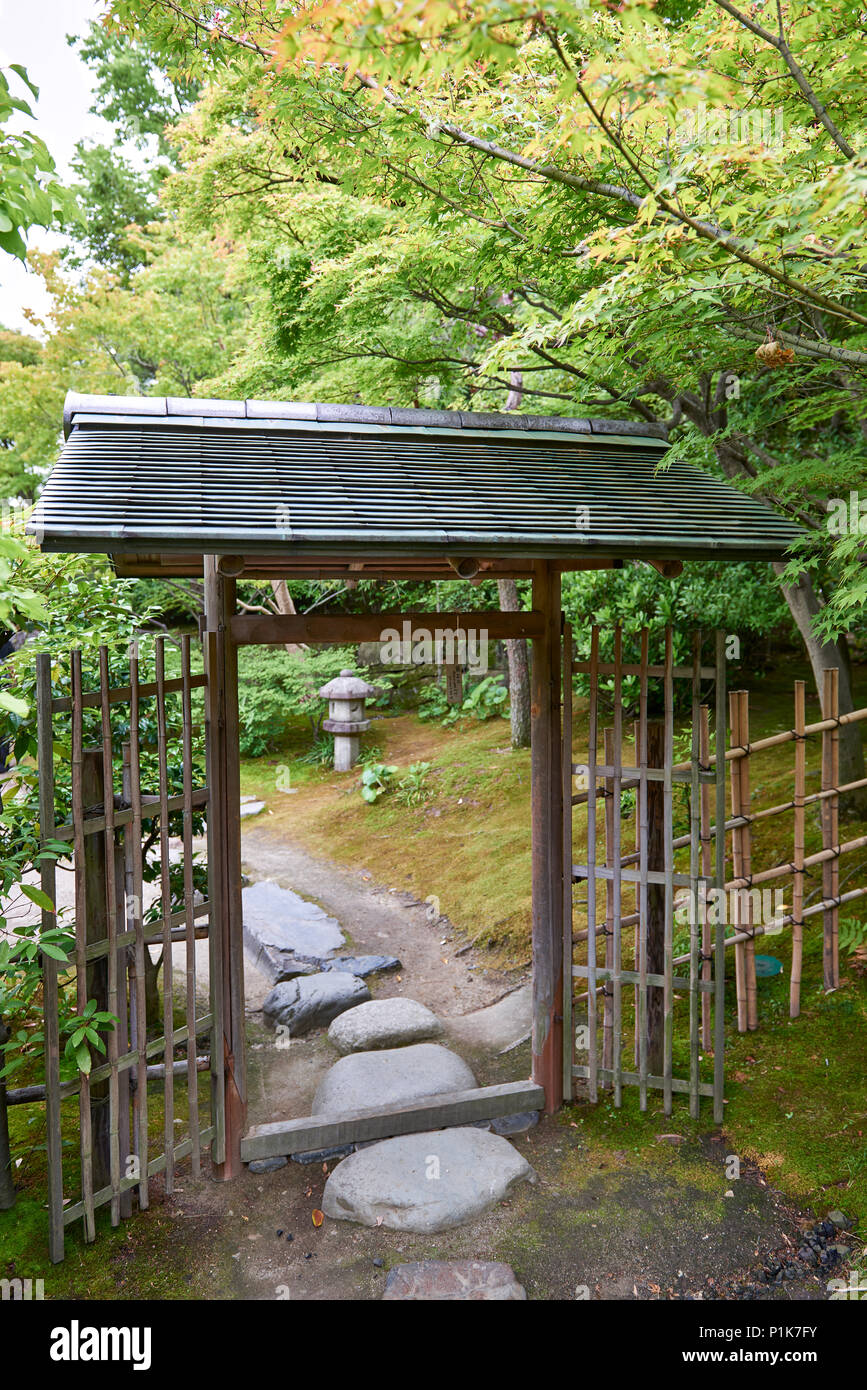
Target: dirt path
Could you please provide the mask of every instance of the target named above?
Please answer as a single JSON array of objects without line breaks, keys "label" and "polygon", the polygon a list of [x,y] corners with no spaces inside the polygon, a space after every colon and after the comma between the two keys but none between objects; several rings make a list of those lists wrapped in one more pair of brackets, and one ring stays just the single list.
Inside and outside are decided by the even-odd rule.
[{"label": "dirt path", "polygon": [[[721,1134],[631,1148],[622,1111],[604,1121],[579,1104],[543,1122],[515,1142],[540,1177],[476,1223],[434,1236],[418,1236],[327,1220],[318,1228],[312,1223],[332,1164],[289,1164],[268,1174],[245,1173],[229,1187],[187,1177],[168,1205],[180,1231],[196,1232],[189,1242],[195,1296],[285,1300],[366,1300],[380,1298],[390,1266],[410,1259],[505,1259],[534,1299],[605,1299],[702,1297],[823,1298],[823,1283],[810,1274],[773,1291],[756,1282],[757,1270],[774,1252],[795,1249],[807,1220],[747,1164],[735,1183],[725,1176],[727,1146]],[[404,966],[398,974],[376,976],[370,984],[375,997],[399,993],[418,999],[439,1014],[450,1031],[446,1041],[469,1061],[481,1084],[527,1077],[530,1063],[528,1042],[501,1053],[478,1020],[492,1020],[493,1032],[515,1033],[526,976],[486,971],[472,950],[456,955],[461,946],[446,922],[431,922],[427,905],[376,884],[369,874],[324,863],[260,825],[244,826],[244,870],[252,879],[270,878],[316,902],[341,923],[353,951],[399,955]],[[261,1002],[269,982],[248,970],[250,1124],[308,1112],[313,1090],[336,1056],[323,1034],[298,1039],[281,1051],[262,1023]],[[647,1115],[651,1137],[678,1129],[678,1121]]]}]

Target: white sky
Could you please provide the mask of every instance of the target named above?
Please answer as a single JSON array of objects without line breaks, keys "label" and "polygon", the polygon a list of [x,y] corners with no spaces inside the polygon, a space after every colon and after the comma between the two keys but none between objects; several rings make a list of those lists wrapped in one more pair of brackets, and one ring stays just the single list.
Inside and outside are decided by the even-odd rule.
[{"label": "white sky", "polygon": [[[66,41],[66,34],[82,34],[88,23],[105,9],[102,0],[0,0],[0,64],[22,63],[41,92],[37,103],[30,102],[37,121],[25,122],[45,141],[62,177],[67,175],[75,144],[79,139],[107,140],[112,130],[103,120],[88,113],[92,101],[90,72]],[[12,257],[0,250],[0,324],[8,328],[30,328],[22,312],[27,306],[44,315],[51,306],[40,280]],[[36,227],[27,238],[29,248],[56,249],[61,239]],[[13,93],[27,97],[27,92],[14,73],[9,75]]]}]

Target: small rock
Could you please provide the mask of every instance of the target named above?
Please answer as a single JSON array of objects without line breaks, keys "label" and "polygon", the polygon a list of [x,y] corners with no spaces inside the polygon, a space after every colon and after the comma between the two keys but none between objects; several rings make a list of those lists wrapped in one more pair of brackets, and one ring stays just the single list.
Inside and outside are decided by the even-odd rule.
[{"label": "small rock", "polygon": [[331,1024],[328,1034],[329,1039],[342,1055],[353,1053],[392,1048],[440,1037],[444,1030],[440,1020],[426,1007],[414,1000],[402,997],[392,997],[363,1003],[342,1014]]},{"label": "small rock", "polygon": [[491,1120],[491,1127],[496,1134],[506,1137],[512,1136],[526,1132],[538,1123],[539,1115],[535,1110],[530,1112],[519,1112],[504,1116],[496,1117]]},{"label": "small rock", "polygon": [[678,1145],[685,1142],[685,1137],[677,1134],[662,1134],[656,1137],[658,1142],[666,1142],[672,1145]]},{"label": "small rock", "polygon": [[287,1157],[279,1156],[275,1156],[252,1161],[248,1164],[248,1168],[251,1173],[264,1173],[277,1170],[287,1165]]},{"label": "small rock", "polygon": [[827,1221],[832,1223],[836,1228],[846,1230],[850,1229],[854,1222],[849,1218],[840,1210],[835,1210],[828,1213]]},{"label": "small rock", "polygon": [[395,1266],[388,1275],[382,1301],[526,1301],[526,1293],[508,1264],[484,1261],[459,1260],[455,1261],[424,1261]]},{"label": "small rock", "polygon": [[384,1264],[384,1260],[378,1257],[373,1259],[373,1265],[378,1268],[382,1268]]},{"label": "small rock", "polygon": [[262,801],[254,801],[247,801],[246,804],[241,804],[240,809],[240,817],[246,817],[255,816],[265,809],[266,802]]},{"label": "small rock", "polygon": [[293,1162],[303,1164],[326,1162],[336,1158],[344,1158],[354,1151],[355,1145],[351,1143],[319,1151],[310,1151],[294,1153],[290,1156]]}]

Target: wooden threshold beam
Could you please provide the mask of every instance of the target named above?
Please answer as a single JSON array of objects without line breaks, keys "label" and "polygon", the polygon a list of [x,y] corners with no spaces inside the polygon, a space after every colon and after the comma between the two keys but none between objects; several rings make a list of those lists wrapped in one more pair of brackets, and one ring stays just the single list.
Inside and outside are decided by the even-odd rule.
[{"label": "wooden threshold beam", "polygon": [[502,612],[498,610],[482,610],[468,613],[441,612],[281,615],[235,615],[231,621],[231,638],[236,645],[302,643],[306,642],[343,643],[384,640],[383,633],[395,629],[403,641],[403,624],[408,623],[410,633],[420,630],[433,634],[449,629],[487,633],[487,641],[538,637],[543,631],[543,616],[536,612]]},{"label": "wooden threshold beam", "polygon": [[353,1143],[439,1129],[530,1110],[541,1110],[545,1102],[544,1089],[530,1080],[436,1095],[402,1107],[379,1107],[332,1115],[313,1116],[264,1124],[250,1129],[241,1142],[242,1161],[316,1151]]}]

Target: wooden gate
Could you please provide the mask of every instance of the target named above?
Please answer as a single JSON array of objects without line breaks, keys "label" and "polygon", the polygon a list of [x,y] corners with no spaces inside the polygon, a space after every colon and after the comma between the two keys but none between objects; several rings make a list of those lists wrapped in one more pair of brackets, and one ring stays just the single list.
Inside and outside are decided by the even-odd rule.
[{"label": "wooden gate", "polygon": [[[59,669],[45,653],[37,658],[41,840],[70,843],[74,884],[74,955],[66,965],[43,954],[50,1258],[63,1259],[65,1227],[82,1219],[86,1241],[96,1239],[96,1209],[109,1204],[112,1226],[131,1213],[133,1191],[142,1210],[149,1205],[149,1179],[162,1172],[165,1192],[173,1191],[175,1165],[189,1157],[197,1175],[206,1144],[215,1163],[225,1159],[222,999],[222,941],[211,914],[212,855],[208,854],[208,898],[194,887],[202,872],[194,866],[193,841],[196,818],[206,818],[210,799],[201,772],[203,745],[198,706],[204,692],[204,724],[210,722],[207,676],[192,671],[190,637],[181,638],[176,674],[167,675],[165,641],[155,640],[153,681],[142,680],[137,643],[124,655],[122,671],[102,646],[90,691],[79,650]],[[205,940],[210,984],[210,1006],[197,999],[197,943]],[[41,866],[42,890],[56,903],[57,871],[52,858]],[[185,966],[183,997],[173,989],[173,948],[182,947]],[[115,1027],[84,1026],[95,1011],[113,1016]],[[162,1000],[157,991],[153,948],[162,949]],[[200,1097],[199,1072],[210,1070],[210,1085]],[[43,928],[56,926],[54,915],[45,910]],[[146,903],[148,879],[159,886]],[[199,1057],[200,1038],[207,1056]]]},{"label": "wooden gate", "polygon": [[[717,632],[712,665],[702,665],[702,636],[694,633],[692,665],[674,666],[671,628],[666,629],[663,665],[650,665],[648,631],[641,633],[638,663],[624,663],[622,629],[603,635],[614,660],[600,660],[600,629],[592,628],[588,660],[574,661],[572,631],[565,625],[563,671],[564,932],[564,1095],[572,1098],[578,1077],[586,1081],[589,1100],[596,1102],[600,1088],[611,1089],[615,1106],[621,1106],[624,1086],[638,1087],[640,1110],[646,1110],[649,1088],[663,1091],[665,1114],[671,1114],[673,1093],[688,1093],[691,1116],[698,1116],[701,1096],[713,1097],[715,1121],[722,1121],[724,1062],[725,912],[708,912],[708,891],[725,885],[726,729],[725,638]],[[585,676],[588,697],[587,762],[575,763],[572,745],[574,675]],[[691,681],[686,713],[687,762],[675,763],[675,681]],[[705,682],[715,686],[714,753],[724,751],[711,761],[710,709],[701,702]],[[586,835],[586,862],[575,862],[573,831]],[[675,938],[676,914],[688,939],[688,949],[678,953]],[[688,815],[688,832],[675,835],[675,810]],[[624,708],[631,704],[637,716],[629,733],[624,727]],[[610,700],[611,726],[600,730],[600,712]],[[633,826],[634,845],[624,845],[624,826]],[[711,784],[714,788],[715,828],[711,836]],[[632,765],[624,764],[624,747],[632,744]],[[586,898],[577,898],[576,884],[586,885]],[[676,804],[686,787],[688,808]]]}]

